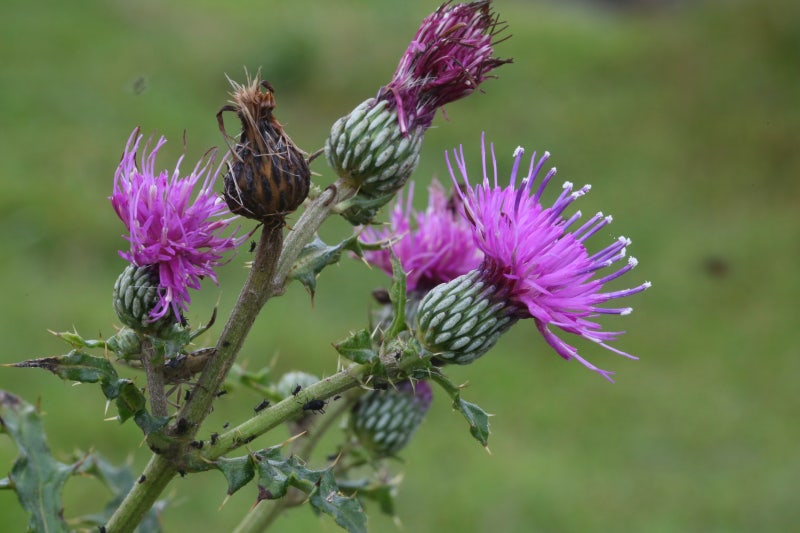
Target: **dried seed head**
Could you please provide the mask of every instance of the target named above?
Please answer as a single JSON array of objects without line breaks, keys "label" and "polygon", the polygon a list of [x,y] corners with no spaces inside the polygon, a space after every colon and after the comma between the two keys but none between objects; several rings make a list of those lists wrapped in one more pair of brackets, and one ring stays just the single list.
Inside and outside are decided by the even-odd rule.
[{"label": "dried seed head", "polygon": [[282,127],[272,113],[276,105],[272,86],[266,81],[262,81],[257,77],[243,86],[231,80],[233,89],[231,105],[224,106],[218,114],[220,129],[225,133],[221,115],[225,111],[235,111],[242,124],[242,130],[239,141],[233,149],[233,157],[226,175],[224,195],[227,205],[234,213],[272,225],[283,225],[285,215],[298,208],[307,196],[310,183],[310,171],[303,153],[284,132]]}]

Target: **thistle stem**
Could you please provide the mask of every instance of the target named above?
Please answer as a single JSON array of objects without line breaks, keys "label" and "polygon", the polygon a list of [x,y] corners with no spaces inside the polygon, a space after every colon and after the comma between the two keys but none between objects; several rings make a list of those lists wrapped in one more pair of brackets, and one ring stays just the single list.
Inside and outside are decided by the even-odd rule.
[{"label": "thistle stem", "polygon": [[133,531],[144,516],[155,503],[160,495],[165,489],[178,470],[165,458],[154,454],[139,479],[130,490],[107,524],[104,530],[108,533],[127,533]]},{"label": "thistle stem", "polygon": [[156,416],[164,417],[168,416],[168,408],[165,390],[165,383],[163,374],[161,370],[163,361],[155,361],[157,353],[149,336],[143,334],[140,339],[141,344],[142,364],[145,372],[148,392],[152,414]]}]

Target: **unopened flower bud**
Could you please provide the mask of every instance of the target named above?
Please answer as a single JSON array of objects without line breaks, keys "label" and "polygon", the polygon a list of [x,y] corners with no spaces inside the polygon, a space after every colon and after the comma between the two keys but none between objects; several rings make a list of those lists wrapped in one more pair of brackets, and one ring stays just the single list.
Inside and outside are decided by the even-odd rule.
[{"label": "unopened flower bud", "polygon": [[379,457],[393,456],[406,445],[424,419],[432,401],[432,389],[426,381],[405,381],[385,390],[374,390],[361,397],[352,410],[350,425],[360,443]]},{"label": "unopened flower bud", "polygon": [[231,212],[266,223],[282,225],[286,215],[299,207],[308,195],[310,183],[310,170],[302,152],[285,133],[281,125],[272,113],[276,105],[271,84],[256,78],[245,86],[233,82],[232,105],[224,106],[218,115],[222,131],[221,112],[235,110],[242,124],[241,136],[233,151],[233,160],[225,177],[225,200]]},{"label": "unopened flower bud", "polygon": [[173,313],[168,313],[155,320],[151,316],[152,311],[158,306],[160,301],[158,272],[150,265],[139,267],[133,264],[129,264],[115,282],[113,294],[113,302],[114,308],[121,322],[139,333],[157,333],[170,327],[177,321]]},{"label": "unopened flower bud", "polygon": [[118,357],[125,359],[138,359],[141,353],[141,340],[138,334],[132,328],[126,327],[121,329],[114,335],[107,339],[106,344]]},{"label": "unopened flower bud", "polygon": [[420,303],[417,318],[417,337],[425,348],[432,353],[437,361],[445,363],[468,364],[487,352],[497,341],[517,320],[514,307],[508,305],[506,298],[498,287],[482,281],[478,270],[474,270],[469,273],[432,289]]},{"label": "unopened flower bud", "polygon": [[391,107],[387,101],[370,98],[359,105],[349,114],[335,122],[325,144],[325,150],[327,161],[340,177],[359,190],[359,194],[362,198],[374,200],[385,197],[383,204],[360,209],[354,209],[344,215],[354,223],[368,222],[381,206],[389,201],[394,193],[404,185],[417,166],[425,128],[417,128],[405,134],[400,127],[396,110]]}]

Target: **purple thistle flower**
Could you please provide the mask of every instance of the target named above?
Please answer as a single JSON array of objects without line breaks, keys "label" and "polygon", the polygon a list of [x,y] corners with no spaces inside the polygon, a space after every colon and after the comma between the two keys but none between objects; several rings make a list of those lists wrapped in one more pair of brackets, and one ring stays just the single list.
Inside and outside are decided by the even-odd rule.
[{"label": "purple thistle flower", "polygon": [[437,108],[471,94],[487,78],[490,71],[510,61],[493,57],[493,38],[506,27],[499,23],[496,14],[491,13],[491,0],[484,0],[463,4],[452,5],[447,1],[424,20],[403,56],[390,83],[380,90],[378,98],[386,100],[396,107],[401,130],[405,134],[418,128],[427,129],[433,121]]},{"label": "purple thistle flower", "polygon": [[[362,242],[377,242],[387,239],[407,275],[407,292],[421,291],[426,292],[438,284],[445,283],[477,267],[481,262],[482,254],[472,241],[471,227],[458,212],[454,202],[449,201],[441,184],[435,181],[429,188],[429,204],[424,212],[413,210],[414,183],[410,184],[407,198],[400,194],[391,214],[388,228],[380,229],[366,228],[361,237]],[[375,251],[367,251],[364,255],[368,262],[380,268],[391,277],[392,271],[389,248]],[[416,224],[412,230],[412,219]]]},{"label": "purple thistle flower", "polygon": [[590,255],[585,246],[587,239],[609,224],[613,218],[598,213],[578,228],[574,227],[581,215],[579,211],[565,219],[564,212],[571,203],[588,192],[589,184],[575,191],[569,181],[563,185],[561,194],[551,207],[542,207],[540,200],[543,192],[556,172],[554,167],[533,188],[542,167],[549,156],[547,152],[537,161],[535,152],[526,175],[518,184],[518,173],[523,154],[522,147],[516,148],[509,186],[502,187],[498,182],[495,154],[491,144],[492,182],[488,177],[485,145],[482,140],[483,182],[473,186],[469,183],[463,149],[453,153],[457,169],[463,177],[464,190],[458,188],[459,182],[448,155],[447,164],[462,201],[462,213],[471,225],[475,242],[484,254],[484,260],[478,270],[478,280],[497,289],[518,318],[532,318],[547,343],[564,359],[574,359],[611,381],[612,372],[600,369],[581,357],[576,349],[551,331],[551,327],[582,337],[624,357],[637,358],[607,344],[623,332],[602,331],[600,324],[590,319],[601,314],[627,315],[633,310],[629,307],[600,307],[606,302],[638,293],[650,287],[650,281],[626,290],[603,292],[604,285],[633,269],[638,262],[632,257],[615,271],[604,275],[599,272],[624,259],[630,240],[623,237],[596,253]]},{"label": "purple thistle flower", "polygon": [[[229,213],[224,200],[211,189],[222,165],[213,170],[214,153],[200,161],[188,176],[181,178],[179,169],[183,156],[179,159],[172,176],[165,170],[155,174],[155,160],[158,152],[167,140],[162,136],[150,151],[150,140],[144,146],[141,156],[141,169],[137,167],[135,159],[142,137],[137,127],[130,136],[114,179],[114,190],[109,198],[117,214],[130,233],[123,237],[131,243],[129,251],[119,251],[120,256],[139,267],[153,265],[159,281],[159,303],[150,312],[151,319],[156,322],[171,310],[179,322],[190,301],[188,288],[199,289],[201,279],[208,277],[217,282],[214,269],[223,263],[222,254],[241,244],[248,236],[219,236],[236,217],[211,219]],[[202,178],[202,185],[193,202],[191,198],[195,186]]]}]

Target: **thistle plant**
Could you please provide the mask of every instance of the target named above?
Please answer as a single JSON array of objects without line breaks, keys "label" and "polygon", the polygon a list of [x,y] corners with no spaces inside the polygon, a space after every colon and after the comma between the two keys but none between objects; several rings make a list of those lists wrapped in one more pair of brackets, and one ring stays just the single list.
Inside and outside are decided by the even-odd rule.
[{"label": "thistle plant", "polygon": [[[469,433],[484,447],[489,443],[488,413],[462,397],[462,389],[447,378],[448,364],[466,364],[485,354],[516,322],[529,317],[556,354],[579,362],[610,380],[611,372],[593,366],[553,330],[580,337],[614,353],[633,358],[610,344],[620,333],[604,331],[594,316],[630,314],[630,308],[603,305],[646,290],[648,282],[623,290],[605,289],[606,284],[633,270],[636,260],[623,261],[630,241],[622,237],[598,251],[588,252],[587,241],[612,221],[600,213],[578,226],[579,212],[568,214],[573,202],[589,190],[566,183],[555,202],[545,207],[542,196],[556,171],[542,172],[549,155],[531,159],[527,174],[520,175],[523,149],[515,150],[509,182],[499,180],[494,150],[483,147],[482,179],[475,181],[461,149],[445,159],[454,185],[451,193],[434,181],[425,211],[413,209],[414,182],[402,191],[416,167],[425,133],[441,106],[472,93],[497,68],[508,62],[493,55],[502,26],[487,0],[464,4],[446,3],[424,20],[388,85],[335,124],[323,145],[330,170],[318,169],[319,183],[311,184],[313,157],[293,143],[274,115],[276,90],[259,76],[233,85],[231,101],[221,109],[237,113],[242,129],[218,164],[213,149],[184,176],[180,158],[173,171],[161,170],[156,156],[166,139],[147,140],[137,127],[128,140],[113,180],[111,204],[124,225],[127,248],[118,253],[126,262],[117,281],[108,280],[120,328],[106,339],[88,339],[73,331],[56,334],[72,348],[66,354],[30,359],[8,366],[46,369],[64,380],[97,384],[120,422],[135,421],[152,455],[142,473],[111,465],[94,451],[64,465],[50,455],[36,408],[19,397],[0,391],[0,423],[19,448],[19,456],[0,487],[15,490],[35,532],[93,528],[108,532],[159,531],[158,514],[169,508],[163,492],[172,479],[217,469],[227,483],[228,496],[252,483],[254,506],[234,529],[239,532],[263,531],[286,510],[308,504],[351,532],[367,531],[366,502],[376,499],[382,511],[394,513],[392,499],[400,477],[388,475],[416,432],[436,429],[423,425],[438,388],[467,422]],[[321,379],[299,368],[276,377],[270,367],[250,370],[235,364],[252,325],[263,308],[296,280],[313,293],[326,267],[338,263],[343,255],[363,260],[348,263],[354,269],[367,263],[387,273],[387,286],[373,292],[379,304],[364,329],[342,334],[331,352],[331,374]],[[218,269],[240,260],[235,251],[257,231],[261,232],[239,298],[218,333],[214,308],[206,325],[189,324],[190,290],[201,290],[206,277],[216,284]],[[109,505],[88,517],[73,517],[62,506],[61,492],[68,477],[79,474],[95,476],[112,488]],[[260,401],[234,425],[211,432],[205,422],[219,396],[249,390],[257,392]],[[337,213],[360,225],[334,245],[321,241],[316,230]],[[397,197],[386,226],[372,222],[380,208]],[[119,367],[144,371],[144,383],[119,376]],[[205,347],[194,344],[205,332],[214,332],[216,341]],[[322,436],[330,432],[340,436],[333,448],[320,445]],[[287,426],[292,438],[278,440],[272,430]]]}]

